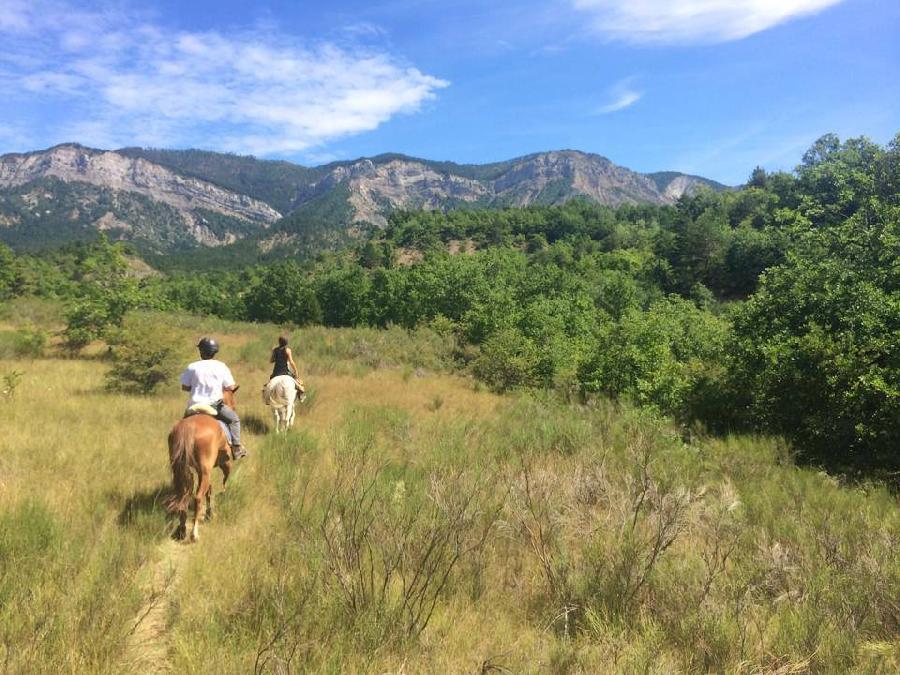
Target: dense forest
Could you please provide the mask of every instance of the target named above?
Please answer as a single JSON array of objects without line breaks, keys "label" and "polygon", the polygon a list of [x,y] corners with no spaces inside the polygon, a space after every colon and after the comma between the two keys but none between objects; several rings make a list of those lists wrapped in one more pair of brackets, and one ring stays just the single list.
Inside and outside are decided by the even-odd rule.
[{"label": "dense forest", "polygon": [[862,137],[845,141],[829,134],[815,142],[794,172],[769,174],[757,167],[740,190],[685,195],[675,206],[628,205],[613,209],[577,200],[561,206],[473,210],[394,212],[387,227],[341,253],[211,273],[135,274],[134,251],[105,239],[41,254],[17,255],[0,245],[0,299],[29,294],[64,301],[68,308],[65,341],[74,350],[102,337],[132,309],[179,309],[198,314],[298,325],[403,327],[436,331],[455,340],[457,363],[496,390],[520,387],[552,389],[573,400],[588,402],[596,395],[628,399],[691,427],[717,433],[748,431],[780,434],[792,440],[798,459],[837,470],[893,476],[900,467],[900,185],[900,134],[884,148]]}]

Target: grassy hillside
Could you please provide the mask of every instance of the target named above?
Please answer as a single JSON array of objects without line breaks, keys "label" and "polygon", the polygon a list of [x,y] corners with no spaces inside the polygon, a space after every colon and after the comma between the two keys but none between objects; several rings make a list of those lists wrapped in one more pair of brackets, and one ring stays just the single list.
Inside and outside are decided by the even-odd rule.
[{"label": "grassy hillside", "polygon": [[188,348],[202,331],[216,334],[242,388],[238,400],[252,454],[241,462],[198,545],[175,543],[162,505],[170,483],[164,439],[184,403],[175,383],[151,399],[105,392],[103,349],[95,348],[79,360],[57,359],[52,345],[33,361],[21,357],[22,321],[53,322],[45,307],[19,304],[0,317],[0,376],[22,373],[13,393],[0,397],[0,622],[0,660],[10,672],[321,672],[895,672],[900,666],[900,571],[896,564],[900,527],[896,502],[883,488],[845,486],[824,474],[792,466],[784,442],[764,437],[687,438],[660,420],[601,400],[589,406],[570,406],[551,398],[493,395],[468,380],[443,373],[450,345],[429,331],[318,328],[294,332],[291,341],[311,394],[292,433],[276,438],[257,391],[267,377],[267,353],[278,329],[169,315],[156,322]]}]

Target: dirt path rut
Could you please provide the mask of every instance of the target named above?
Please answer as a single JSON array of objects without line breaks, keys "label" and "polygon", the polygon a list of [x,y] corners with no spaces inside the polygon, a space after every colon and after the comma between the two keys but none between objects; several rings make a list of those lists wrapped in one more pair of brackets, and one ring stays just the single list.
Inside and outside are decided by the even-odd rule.
[{"label": "dirt path rut", "polygon": [[172,598],[184,569],[190,547],[183,543],[169,539],[159,545],[155,561],[147,564],[138,575],[138,582],[142,585],[145,601],[134,616],[122,664],[123,671],[130,673],[172,673],[169,637],[167,629],[167,618]]}]

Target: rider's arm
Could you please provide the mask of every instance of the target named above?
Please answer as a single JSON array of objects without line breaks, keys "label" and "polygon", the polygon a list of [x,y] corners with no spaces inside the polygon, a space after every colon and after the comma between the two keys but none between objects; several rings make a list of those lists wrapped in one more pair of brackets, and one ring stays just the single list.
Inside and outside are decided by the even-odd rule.
[{"label": "rider's arm", "polygon": [[181,390],[188,392],[192,391],[192,377],[190,369],[187,369],[181,374],[180,379]]},{"label": "rider's arm", "polygon": [[286,348],[286,353],[287,359],[295,376],[299,375],[298,374],[298,370],[293,358],[292,352],[290,348]]},{"label": "rider's arm", "polygon": [[237,390],[238,386],[229,368],[222,363],[223,372],[222,370],[222,385],[224,390],[228,390],[233,392]]},{"label": "rider's arm", "polygon": [[270,354],[270,363],[274,363],[275,359],[275,350],[273,349]]}]

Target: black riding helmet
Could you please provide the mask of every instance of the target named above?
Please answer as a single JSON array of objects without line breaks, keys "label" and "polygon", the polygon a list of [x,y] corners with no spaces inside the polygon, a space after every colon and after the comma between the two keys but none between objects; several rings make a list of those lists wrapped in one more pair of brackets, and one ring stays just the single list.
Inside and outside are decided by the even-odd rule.
[{"label": "black riding helmet", "polygon": [[218,353],[219,349],[219,345],[215,339],[208,337],[202,337],[197,345],[202,359],[210,359]]}]

